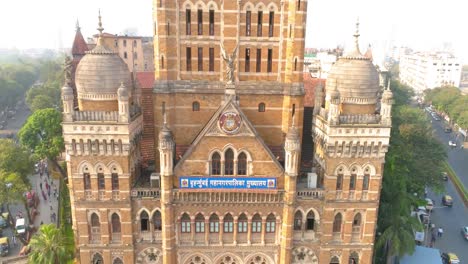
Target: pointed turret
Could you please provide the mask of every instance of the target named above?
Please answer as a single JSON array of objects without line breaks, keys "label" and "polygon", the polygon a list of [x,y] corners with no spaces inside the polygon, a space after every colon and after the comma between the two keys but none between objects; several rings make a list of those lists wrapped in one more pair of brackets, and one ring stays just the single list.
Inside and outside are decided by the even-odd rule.
[{"label": "pointed turret", "polygon": [[390,88],[390,81],[389,79],[387,87],[384,91],[382,95],[381,104],[381,110],[380,112],[381,116],[382,124],[387,126],[391,126],[391,112],[393,101],[393,94]]},{"label": "pointed turret", "polygon": [[77,57],[78,56],[84,56],[88,50],[89,50],[86,42],[85,41],[80,29],[79,22],[77,19],[76,28],[76,32],[74,40],[72,47],[72,52],[73,58]]},{"label": "pointed turret", "polygon": [[121,84],[117,91],[118,102],[119,116],[119,122],[128,122],[130,118],[129,103],[129,93],[128,89],[122,81]]},{"label": "pointed turret", "polygon": [[369,43],[369,45],[364,55],[365,57],[369,58],[369,60],[373,61],[373,57],[371,45]]}]

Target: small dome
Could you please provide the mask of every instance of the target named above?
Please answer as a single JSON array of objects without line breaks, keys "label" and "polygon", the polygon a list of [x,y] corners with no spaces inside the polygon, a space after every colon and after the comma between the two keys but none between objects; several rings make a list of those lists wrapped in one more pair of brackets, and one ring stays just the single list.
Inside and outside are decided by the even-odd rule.
[{"label": "small dome", "polygon": [[62,87],[61,91],[62,89],[62,96],[71,96],[69,95],[73,96],[73,91],[71,87],[67,84],[66,84]]},{"label": "small dome", "polygon": [[129,95],[128,89],[122,81],[120,85],[120,86],[117,91],[118,96],[121,97],[128,97]]},{"label": "small dome", "polygon": [[117,100],[117,91],[122,81],[128,88],[131,84],[131,75],[125,62],[115,53],[98,44],[95,48],[82,58],[77,68],[75,77],[77,90],[77,94],[79,99],[94,101],[102,101]]}]

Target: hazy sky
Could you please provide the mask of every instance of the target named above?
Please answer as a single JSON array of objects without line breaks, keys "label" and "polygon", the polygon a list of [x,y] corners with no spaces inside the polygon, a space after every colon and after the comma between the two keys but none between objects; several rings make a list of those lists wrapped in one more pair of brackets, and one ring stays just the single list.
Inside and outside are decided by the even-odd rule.
[{"label": "hazy sky", "polygon": [[[395,45],[404,45],[423,50],[442,47],[444,42],[451,43],[457,54],[468,64],[468,21],[466,13],[468,2],[464,0],[447,0],[443,1],[429,0],[308,0],[307,42],[306,47],[332,48],[339,44],[349,44],[352,40],[356,18],[360,18],[361,50],[371,43],[376,53],[380,53],[392,40]],[[98,8],[101,8],[105,32],[120,33],[129,28],[137,28],[140,35],[152,35],[152,0],[137,0],[133,1],[115,0],[5,0],[0,2],[1,13],[0,18],[0,31],[3,35],[0,39],[0,48],[29,48],[33,47],[46,48],[70,47],[73,39],[76,20],[79,19],[83,34],[86,37],[96,33]]]}]

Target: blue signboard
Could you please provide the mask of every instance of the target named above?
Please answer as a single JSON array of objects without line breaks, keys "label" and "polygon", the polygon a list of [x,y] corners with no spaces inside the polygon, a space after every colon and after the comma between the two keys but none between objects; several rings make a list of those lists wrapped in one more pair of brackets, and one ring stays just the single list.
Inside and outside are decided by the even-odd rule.
[{"label": "blue signboard", "polygon": [[276,189],[276,178],[250,178],[216,177],[180,177],[179,181],[180,185],[180,189]]}]

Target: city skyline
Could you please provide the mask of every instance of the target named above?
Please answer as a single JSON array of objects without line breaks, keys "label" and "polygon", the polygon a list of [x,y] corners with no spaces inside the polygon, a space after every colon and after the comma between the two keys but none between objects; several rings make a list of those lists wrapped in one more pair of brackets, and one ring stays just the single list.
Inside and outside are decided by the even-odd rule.
[{"label": "city skyline", "polygon": [[[340,44],[347,47],[352,43],[352,35],[355,30],[355,21],[359,16],[361,37],[360,42],[362,52],[371,44],[377,57],[382,57],[385,50],[392,46],[407,46],[416,50],[423,51],[443,48],[448,43],[454,50],[456,55],[462,59],[464,63],[468,63],[468,49],[464,48],[468,46],[468,36],[458,33],[457,25],[462,25],[465,21],[462,9],[457,7],[462,5],[462,0],[453,0],[442,6],[436,1],[424,1],[424,6],[416,1],[412,2],[394,1],[389,5],[381,1],[358,0],[358,1],[319,0],[308,2],[308,12],[306,42],[306,47],[315,48],[333,48]],[[75,23],[79,20],[83,35],[89,37],[96,33],[98,8],[102,11],[104,31],[120,35],[126,31],[137,31],[137,35],[152,36],[152,0],[142,0],[130,6],[122,1],[117,2],[105,0],[73,2],[53,0],[38,1],[20,0],[19,1],[3,3],[4,9],[16,12],[7,12],[0,19],[3,33],[10,37],[0,39],[0,48],[49,48],[53,49],[70,48],[73,40]],[[18,9],[23,18],[18,19]]]}]

